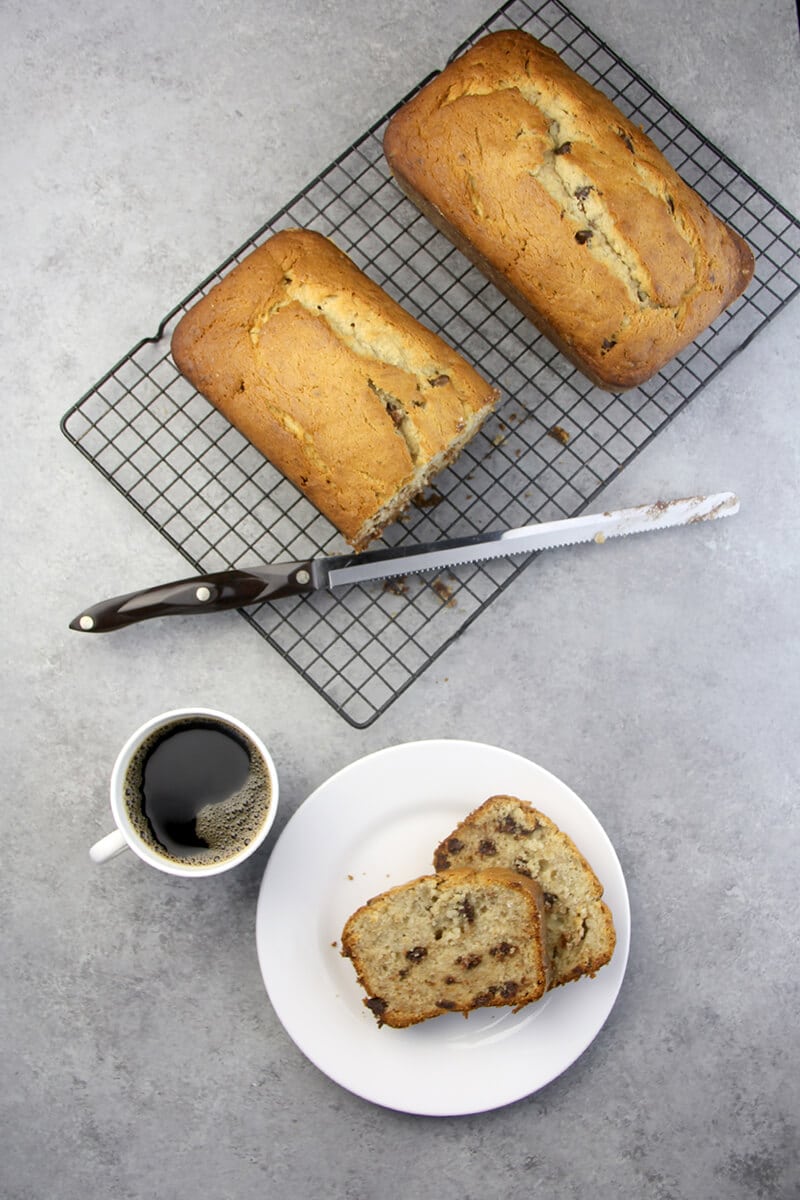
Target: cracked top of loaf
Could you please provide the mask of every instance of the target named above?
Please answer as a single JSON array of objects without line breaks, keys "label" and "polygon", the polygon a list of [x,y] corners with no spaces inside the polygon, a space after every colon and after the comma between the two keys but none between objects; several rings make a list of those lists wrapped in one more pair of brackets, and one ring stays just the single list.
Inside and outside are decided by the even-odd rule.
[{"label": "cracked top of loaf", "polygon": [[753,256],[743,239],[712,214],[704,202],[678,175],[651,140],[603,95],[570,69],[554,52],[526,33],[510,30],[488,35],[445,69],[390,120],[383,146],[394,176],[413,201],[590,378],[601,387],[618,390],[642,384],[691,341],[743,291],[753,274]]},{"label": "cracked top of loaf", "polygon": [[182,318],[172,337],[172,355],[180,371],[333,522],[354,547],[361,548],[385,526],[476,431],[500,396],[464,359],[393,300],[328,239],[310,230],[290,229],[277,233],[251,253]]}]

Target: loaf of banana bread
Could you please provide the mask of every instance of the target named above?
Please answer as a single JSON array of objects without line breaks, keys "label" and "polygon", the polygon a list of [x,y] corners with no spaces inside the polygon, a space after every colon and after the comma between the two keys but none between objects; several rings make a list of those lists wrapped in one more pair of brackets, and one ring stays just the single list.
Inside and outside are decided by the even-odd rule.
[{"label": "loaf of banana bread", "polygon": [[253,251],[182,317],[172,336],[172,355],[179,369],[359,550],[382,531],[475,434],[500,396],[464,359],[393,300],[328,239],[310,230],[281,231]]},{"label": "loaf of banana bread", "polygon": [[740,236],[712,214],[700,196],[682,180],[653,142],[599,91],[574,72],[554,52],[523,31],[508,30],[486,36],[448,66],[393,116],[385,132],[384,151],[397,183],[430,220],[596,385],[617,392],[643,383],[699,335],[745,288],[753,275],[753,254]]}]

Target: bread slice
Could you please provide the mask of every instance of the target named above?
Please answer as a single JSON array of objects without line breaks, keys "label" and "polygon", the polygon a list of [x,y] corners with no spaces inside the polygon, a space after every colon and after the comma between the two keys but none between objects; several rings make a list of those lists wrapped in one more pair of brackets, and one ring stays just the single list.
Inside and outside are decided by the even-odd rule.
[{"label": "bread slice", "polygon": [[542,889],[545,909],[545,944],[550,967],[550,988],[586,976],[593,976],[613,955],[616,938],[612,914],[602,898],[604,888],[588,863],[569,837],[546,816],[526,801],[508,795],[498,795],[490,798],[460,823],[435,851],[434,863],[436,870],[446,872],[455,867],[479,868],[489,866],[511,869],[537,881]]},{"label": "bread slice", "polygon": [[548,972],[543,936],[544,911],[541,890],[533,881],[513,871],[482,868],[476,871],[456,869],[414,879],[371,899],[348,918],[342,934],[342,955],[351,959],[359,981],[367,993],[364,1003],[374,1014],[379,1024],[403,1028],[454,1010],[466,1014],[481,1007],[512,1005],[517,1009],[538,999],[547,988]]}]

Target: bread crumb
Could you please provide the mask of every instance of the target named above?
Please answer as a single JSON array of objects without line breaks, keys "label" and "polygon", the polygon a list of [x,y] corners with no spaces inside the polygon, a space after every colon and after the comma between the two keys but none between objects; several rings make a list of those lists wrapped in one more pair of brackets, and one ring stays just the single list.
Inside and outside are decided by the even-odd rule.
[{"label": "bread crumb", "polygon": [[385,580],[383,586],[383,591],[389,593],[400,596],[408,594],[408,587],[405,576],[398,577]]},{"label": "bread crumb", "polygon": [[559,425],[555,425],[548,430],[548,435],[555,440],[559,441],[562,445],[566,445],[570,439],[570,435],[564,428]]},{"label": "bread crumb", "polygon": [[445,605],[451,607],[456,606],[456,601],[451,588],[440,579],[436,579],[432,584],[433,589]]},{"label": "bread crumb", "polygon": [[425,495],[420,495],[414,498],[413,503],[418,508],[423,509],[437,506],[443,499],[442,495],[435,491],[432,491]]},{"label": "bread crumb", "polygon": [[606,540],[606,535],[600,531],[595,535],[594,540],[596,544],[603,544]]}]

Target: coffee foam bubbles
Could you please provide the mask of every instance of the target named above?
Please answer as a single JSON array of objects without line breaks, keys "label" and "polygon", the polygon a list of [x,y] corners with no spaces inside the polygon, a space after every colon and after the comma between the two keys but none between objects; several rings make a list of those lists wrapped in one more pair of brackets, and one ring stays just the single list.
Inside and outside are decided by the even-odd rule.
[{"label": "coffee foam bubbles", "polygon": [[[263,828],[271,806],[271,780],[267,765],[249,738],[236,728],[217,718],[205,718],[201,721],[193,717],[180,720],[158,729],[145,740],[132,758],[125,775],[123,790],[125,810],[135,833],[147,848],[165,860],[184,866],[204,867],[234,858],[246,849]],[[197,836],[207,843],[207,847],[196,847],[182,855],[173,854],[157,840],[143,810],[143,780],[145,763],[149,755],[167,735],[185,728],[196,728],[199,724],[231,734],[246,748],[250,759],[249,773],[241,788],[225,800],[200,809],[196,818]]]},{"label": "coffee foam bubbles", "polygon": [[200,852],[215,855],[213,861],[234,856],[246,848],[261,829],[268,813],[270,801],[270,782],[264,763],[260,759],[252,746],[248,746],[251,759],[250,771],[243,787],[227,800],[206,806],[198,814],[196,820],[197,835],[208,843],[209,850]]}]

